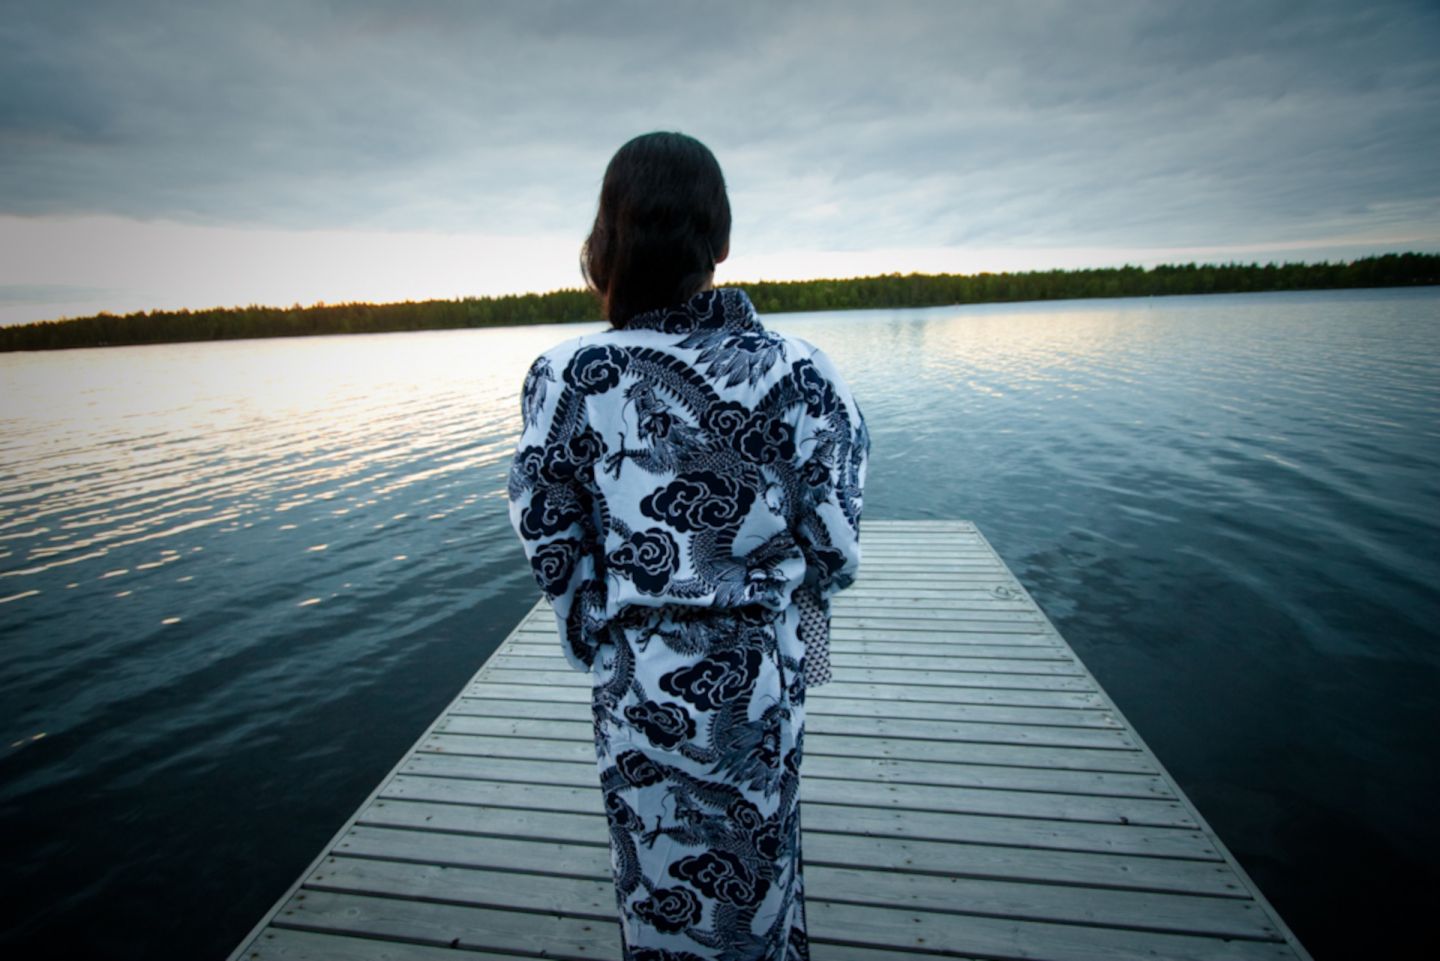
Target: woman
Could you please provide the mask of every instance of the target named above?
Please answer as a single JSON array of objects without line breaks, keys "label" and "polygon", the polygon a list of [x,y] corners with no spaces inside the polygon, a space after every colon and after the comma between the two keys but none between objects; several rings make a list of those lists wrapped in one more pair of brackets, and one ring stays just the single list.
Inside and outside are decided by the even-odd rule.
[{"label": "woman", "polygon": [[720,168],[707,147],[680,133],[651,133],[625,143],[606,169],[595,223],[582,251],[582,268],[612,328],[562,343],[534,361],[522,389],[522,434],[509,479],[510,513],[540,586],[553,605],[566,658],[592,676],[594,733],[627,959],[802,959],[807,957],[798,803],[807,661],[800,625],[823,621],[829,596],[851,583],[859,563],[858,525],[869,441],[859,410],[829,360],[811,344],[765,330],[742,290],[711,288],[715,265],[727,256],[731,213]]}]

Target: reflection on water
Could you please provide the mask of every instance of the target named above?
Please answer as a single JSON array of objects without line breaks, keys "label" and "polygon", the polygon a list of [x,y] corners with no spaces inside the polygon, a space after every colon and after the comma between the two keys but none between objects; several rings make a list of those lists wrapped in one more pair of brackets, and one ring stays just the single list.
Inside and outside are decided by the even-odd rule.
[{"label": "reflection on water", "polygon": [[298,869],[486,656],[533,597],[528,574],[505,522],[503,488],[519,380],[533,355],[560,335],[554,330],[530,329],[159,346],[0,357],[5,403],[0,415],[0,737],[0,813],[24,841],[11,845],[1,892],[19,926],[5,936],[28,946],[48,942],[77,918],[95,924],[98,954],[140,958],[163,951],[222,958]]},{"label": "reflection on water", "polygon": [[[847,372],[873,426],[876,465],[865,509],[872,516],[966,517],[975,519],[1317,957],[1381,956],[1407,942],[1439,886],[1440,831],[1432,817],[1440,770],[1432,739],[1440,716],[1440,552],[1440,295],[1430,290],[1161,299],[783,318],[779,323],[825,345]],[[1380,934],[1356,918],[1383,918],[1391,928]]]},{"label": "reflection on water", "polygon": [[[21,922],[3,937],[30,946],[92,923],[108,956],[148,957],[160,950],[223,958],[502,638],[535,595],[506,519],[503,479],[517,427],[517,387],[535,353],[580,329],[548,327],[145,347],[0,356],[0,815],[16,835],[0,892]],[[848,376],[873,428],[868,516],[974,518],[1319,958],[1362,933],[1372,953],[1380,943],[1351,919],[1390,913],[1395,938],[1424,914],[1403,910],[1434,891],[1440,842],[1427,809],[1438,785],[1433,747],[1440,497],[1440,296],[1430,290],[1009,305],[779,316],[769,322],[824,346]]]},{"label": "reflection on water", "polygon": [[[238,342],[5,357],[4,488],[0,506],[8,642],[0,655],[7,686],[5,720],[14,732],[43,724],[53,733],[94,722],[96,712],[172,683],[209,659],[227,658],[318,630],[330,636],[304,642],[337,645],[354,657],[389,644],[386,630],[353,632],[346,617],[373,602],[373,592],[408,587],[416,613],[436,587],[434,574],[475,560],[447,554],[462,541],[473,548],[475,528],[450,518],[495,514],[497,484],[510,443],[515,373],[552,333],[532,332]],[[323,659],[304,658],[278,682],[300,686],[317,681],[331,666]],[[213,691],[216,712],[240,714],[229,682]],[[336,609],[304,625],[292,610],[307,601]],[[160,630],[184,622],[206,627],[184,633]]]}]

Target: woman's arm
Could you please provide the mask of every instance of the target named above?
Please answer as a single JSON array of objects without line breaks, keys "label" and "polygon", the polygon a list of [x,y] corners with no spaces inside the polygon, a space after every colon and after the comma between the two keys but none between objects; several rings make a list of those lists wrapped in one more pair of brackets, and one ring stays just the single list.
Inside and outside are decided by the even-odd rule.
[{"label": "woman's arm", "polygon": [[838,370],[824,353],[816,349],[808,359],[797,363],[795,371],[804,403],[797,440],[802,495],[793,530],[808,563],[805,583],[823,602],[853,582],[860,564],[860,519],[870,443],[863,415]]},{"label": "woman's arm", "polygon": [[588,671],[597,650],[586,620],[604,607],[604,585],[596,579],[595,557],[599,549],[593,515],[593,502],[586,479],[599,453],[598,442],[583,424],[583,401],[568,387],[558,381],[548,358],[542,355],[529,370],[521,394],[522,431],[510,470],[507,488],[510,520],[530,561],[535,580],[553,607],[564,654],[573,667]]}]

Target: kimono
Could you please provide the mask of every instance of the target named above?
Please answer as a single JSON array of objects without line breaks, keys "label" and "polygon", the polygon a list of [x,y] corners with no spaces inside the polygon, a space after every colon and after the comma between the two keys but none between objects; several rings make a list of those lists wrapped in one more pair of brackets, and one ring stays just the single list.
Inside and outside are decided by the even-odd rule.
[{"label": "kimono", "polygon": [[860,563],[859,529],[869,438],[861,412],[831,361],[812,344],[765,329],[741,289],[705,290],[682,304],[633,317],[626,327],[578,337],[548,350],[532,364],[521,391],[522,432],[509,476],[510,515],[540,587],[553,606],[561,647],[570,665],[591,675],[594,735],[625,956],[634,961],[808,959],[800,846],[799,788],[807,666],[802,620],[813,652],[822,648],[829,598],[852,582]]}]

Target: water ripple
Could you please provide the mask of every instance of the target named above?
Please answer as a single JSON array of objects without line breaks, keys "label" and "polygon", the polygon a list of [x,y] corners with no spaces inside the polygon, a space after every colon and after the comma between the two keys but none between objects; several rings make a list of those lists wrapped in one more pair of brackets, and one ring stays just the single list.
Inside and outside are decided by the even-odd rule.
[{"label": "water ripple", "polygon": [[[0,813],[29,837],[1,894],[38,929],[71,930],[101,903],[196,917],[190,938],[217,957],[233,945],[532,603],[535,589],[509,529],[503,483],[516,432],[519,382],[535,353],[577,330],[554,327],[182,345],[0,356],[7,407],[0,419]],[[1440,673],[1440,560],[1440,296],[1428,290],[1049,303],[783,316],[769,322],[824,346],[848,376],[873,430],[867,516],[975,519],[1303,937],[1363,898],[1417,876],[1409,852],[1440,864],[1440,841],[1427,808],[1440,780],[1429,740]],[[1365,838],[1363,858],[1327,876],[1292,853],[1342,837]],[[219,902],[236,903],[238,931],[199,927]],[[133,877],[173,877],[162,898],[135,894]],[[1260,813],[1282,804],[1292,814],[1281,832]],[[234,877],[254,874],[269,883],[237,891]],[[207,850],[214,876],[192,866]]]}]

